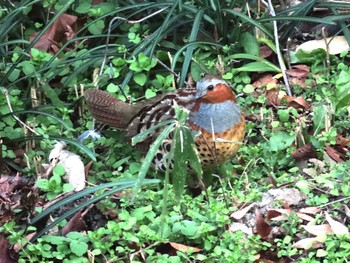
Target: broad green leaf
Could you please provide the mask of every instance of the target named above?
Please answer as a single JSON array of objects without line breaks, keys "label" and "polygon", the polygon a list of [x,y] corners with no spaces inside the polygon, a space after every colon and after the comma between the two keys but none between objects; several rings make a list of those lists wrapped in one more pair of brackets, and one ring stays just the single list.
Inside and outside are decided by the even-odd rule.
[{"label": "broad green leaf", "polygon": [[133,77],[133,79],[138,85],[143,86],[144,86],[144,85],[146,82],[147,78],[145,74],[143,73],[137,73],[139,74],[135,74]]},{"label": "broad green leaf", "polygon": [[245,72],[243,71],[250,72],[281,72],[281,70],[273,64],[269,62],[250,62],[241,67],[234,69],[234,71],[241,72]]},{"label": "broad green leaf", "polygon": [[94,35],[98,35],[102,33],[102,32],[105,27],[104,21],[102,20],[98,20],[88,26],[88,30]]},{"label": "broad green leaf", "polygon": [[87,251],[88,250],[88,246],[87,243],[74,240],[70,242],[70,250],[76,255],[80,257],[84,255]]},{"label": "broad green leaf", "polygon": [[107,90],[108,92],[113,93],[117,93],[120,89],[120,87],[119,86],[114,84],[115,83],[110,83],[109,85],[108,83]]},{"label": "broad green leaf", "polygon": [[242,36],[242,41],[241,45],[243,46],[244,50],[246,53],[254,55],[259,56],[260,50],[259,44],[255,36],[248,32],[244,32]]},{"label": "broad green leaf", "polygon": [[294,142],[295,138],[294,134],[293,136],[285,132],[280,131],[272,134],[269,141],[270,149],[272,151],[279,151],[283,150],[287,148]]},{"label": "broad green leaf", "polygon": [[325,61],[325,60],[327,57],[326,51],[324,49],[320,48],[319,48],[312,51],[305,51],[300,49],[295,53],[295,57],[299,60],[295,61],[291,61],[294,63],[313,63],[319,61]]},{"label": "broad green leaf", "polygon": [[22,60],[21,65],[23,69],[24,74],[28,76],[29,75],[33,74],[34,73],[36,69],[35,68],[30,61],[23,61]]},{"label": "broad green leaf", "polygon": [[147,89],[145,93],[145,98],[148,99],[155,97],[157,94],[151,89]]}]

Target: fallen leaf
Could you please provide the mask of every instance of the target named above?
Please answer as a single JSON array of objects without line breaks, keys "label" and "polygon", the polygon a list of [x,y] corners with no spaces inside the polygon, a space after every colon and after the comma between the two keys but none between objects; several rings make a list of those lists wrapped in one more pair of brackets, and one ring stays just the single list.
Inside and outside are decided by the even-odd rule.
[{"label": "fallen leaf", "polygon": [[278,82],[276,78],[275,78],[270,74],[265,74],[263,75],[251,85],[253,85],[253,87],[258,88],[264,85],[266,85],[272,83],[277,84],[277,82]]},{"label": "fallen leaf", "polygon": [[316,238],[304,238],[306,239],[302,239],[293,244],[292,246],[297,248],[299,249],[303,249],[307,250],[311,248],[318,248],[323,247],[323,244],[319,242],[318,242]]},{"label": "fallen leaf", "polygon": [[328,224],[323,224],[321,225],[304,225],[302,226],[307,232],[316,236],[318,236],[324,234],[331,234],[333,233],[330,225]]},{"label": "fallen leaf", "polygon": [[250,235],[248,234],[253,234],[253,230],[244,224],[243,223],[233,222],[229,227],[229,231],[231,232],[242,231],[244,233]]},{"label": "fallen leaf", "polygon": [[328,50],[331,55],[339,54],[344,51],[348,51],[349,49],[349,45],[346,40],[344,36],[333,36],[328,38],[319,40],[314,40],[308,41],[303,43],[297,47],[296,52],[301,49],[301,50],[308,51],[312,51],[319,48],[323,49],[327,51],[326,41],[328,45]]},{"label": "fallen leaf", "polygon": [[327,146],[325,147],[324,148],[324,149],[326,153],[330,158],[336,162],[344,162],[345,160],[344,161],[338,151],[336,151],[333,147]]},{"label": "fallen leaf", "polygon": [[316,149],[311,145],[313,144],[308,143],[301,147],[300,147],[292,152],[292,155],[294,159],[299,160],[307,160],[312,158],[316,158],[317,157],[317,153]]},{"label": "fallen leaf", "polygon": [[341,223],[331,218],[329,214],[326,211],[325,214],[326,219],[330,225],[332,230],[334,234],[339,235],[344,235],[349,234],[349,231],[347,227]]},{"label": "fallen leaf", "polygon": [[260,49],[259,56],[262,58],[267,58],[271,56],[274,52],[273,51],[269,46],[265,45],[261,46]]},{"label": "fallen leaf", "polygon": [[310,68],[306,65],[294,65],[296,66],[292,66],[292,68],[286,70],[286,74],[291,77],[296,77],[294,78],[302,79],[307,78],[309,73],[310,73]]},{"label": "fallen leaf", "polygon": [[303,213],[312,214],[317,214],[321,212],[321,209],[317,207],[307,207],[299,209],[299,212]]},{"label": "fallen leaf", "polygon": [[[39,39],[34,45],[33,47],[39,50],[51,51],[57,51],[59,48],[59,43],[65,42],[67,39],[71,39],[74,35],[73,28],[78,17],[63,13],[49,28]],[[31,43],[37,35],[38,33],[37,31],[30,36]]]},{"label": "fallen leaf", "polygon": [[287,100],[287,105],[288,107],[292,107],[296,109],[301,109],[306,110],[310,108],[310,104],[302,97],[301,96],[297,97],[289,96],[284,96],[283,100]]},{"label": "fallen leaf", "polygon": [[82,211],[78,211],[66,224],[62,229],[60,234],[64,236],[71,232],[75,231],[79,232],[85,229],[86,226],[85,223],[84,219],[82,215]]},{"label": "fallen leaf", "polygon": [[255,210],[256,224],[256,233],[263,239],[268,237],[271,231],[271,227],[270,226],[264,219],[260,211],[256,208]]},{"label": "fallen leaf", "polygon": [[182,252],[186,253],[190,251],[195,252],[200,252],[201,250],[201,249],[194,247],[192,247],[181,244],[173,242],[169,242],[170,245],[177,250],[181,251]]},{"label": "fallen leaf", "polygon": [[237,211],[233,212],[230,216],[235,219],[238,220],[242,219],[247,213],[255,204],[253,203],[248,206],[244,208]]},{"label": "fallen leaf", "polygon": [[280,221],[286,220],[288,215],[292,212],[292,209],[269,209],[267,212],[266,218],[267,220]]},{"label": "fallen leaf", "polygon": [[299,218],[306,221],[310,222],[314,220],[314,218],[306,214],[299,212],[296,213]]}]

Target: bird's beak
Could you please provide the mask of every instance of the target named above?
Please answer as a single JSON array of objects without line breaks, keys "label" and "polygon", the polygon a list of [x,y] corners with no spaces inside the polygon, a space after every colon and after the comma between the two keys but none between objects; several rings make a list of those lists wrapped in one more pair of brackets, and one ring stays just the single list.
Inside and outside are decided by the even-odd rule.
[{"label": "bird's beak", "polygon": [[197,89],[196,93],[195,98],[198,99],[206,95],[207,94],[207,90],[205,89]]}]

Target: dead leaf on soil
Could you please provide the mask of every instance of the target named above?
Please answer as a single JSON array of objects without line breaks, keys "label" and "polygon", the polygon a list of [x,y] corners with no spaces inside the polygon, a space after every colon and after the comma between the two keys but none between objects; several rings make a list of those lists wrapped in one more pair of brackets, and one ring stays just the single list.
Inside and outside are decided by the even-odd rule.
[{"label": "dead leaf on soil", "polygon": [[341,223],[331,218],[329,214],[326,211],[325,214],[326,219],[330,225],[331,228],[334,234],[339,235],[344,235],[349,234],[349,231],[347,227]]},{"label": "dead leaf on soil", "polygon": [[244,233],[250,235],[248,234],[253,234],[253,230],[246,225],[246,224],[235,222],[233,222],[229,227],[229,231],[231,232],[242,231]]},{"label": "dead leaf on soil", "polygon": [[325,148],[324,146],[325,153],[334,161],[338,163],[340,162],[344,162],[345,161],[342,157],[340,153],[334,148],[330,146],[326,146]]},{"label": "dead leaf on soil", "polygon": [[297,97],[289,96],[284,96],[283,100],[284,99],[287,100],[287,105],[288,107],[292,107],[296,109],[308,110],[310,108],[310,104],[302,97],[301,96]]},{"label": "dead leaf on soil", "polygon": [[327,234],[332,234],[333,232],[330,225],[328,224],[324,224],[320,225],[303,225],[302,227],[309,233],[316,236]]},{"label": "dead leaf on soil", "polygon": [[301,147],[300,147],[292,152],[292,157],[297,160],[308,160],[312,158],[316,158],[317,157],[317,153],[316,149],[311,145],[313,144],[308,143]]},{"label": "dead leaf on soil", "polygon": [[302,43],[301,45],[297,47],[296,52],[300,49],[306,51],[312,51],[319,48],[323,49],[327,52],[327,48],[326,43],[327,42],[328,46],[328,50],[331,55],[339,54],[344,51],[348,51],[350,49],[348,44],[347,41],[344,36],[335,36],[327,38],[326,37],[326,42],[324,39],[317,40],[313,40]]},{"label": "dead leaf on soil", "polygon": [[317,214],[321,212],[321,209],[317,207],[307,207],[299,209],[299,212],[309,214]]},{"label": "dead leaf on soil", "polygon": [[255,204],[253,203],[248,206],[244,208],[237,211],[233,212],[230,216],[235,219],[238,220],[242,219],[247,213]]},{"label": "dead leaf on soil", "polygon": [[86,226],[84,219],[82,215],[82,211],[78,211],[67,223],[62,229],[60,233],[64,236],[71,232],[76,231],[78,232],[83,230],[87,227]]},{"label": "dead leaf on soil", "polygon": [[268,237],[271,231],[271,228],[269,224],[264,220],[263,216],[260,211],[256,208],[255,210],[256,222],[256,233],[258,234],[264,239]]},{"label": "dead leaf on soil", "polygon": [[302,79],[307,78],[309,73],[310,73],[310,68],[306,65],[301,64],[299,65],[292,66],[292,68],[286,70],[286,74],[291,77],[296,77],[294,78]]},{"label": "dead leaf on soil", "polygon": [[307,250],[311,248],[318,248],[323,247],[323,244],[317,241],[318,240],[314,237],[312,238],[308,238],[302,239],[293,244],[292,246],[297,248],[299,249],[303,249]]},{"label": "dead leaf on soil", "polygon": [[181,244],[173,242],[169,242],[170,245],[177,250],[181,251],[182,252],[186,253],[190,251],[195,252],[200,252],[201,250],[201,249],[194,247],[192,247]]},{"label": "dead leaf on soil", "polygon": [[[40,50],[50,51],[54,53],[58,50],[60,46],[59,44],[73,38],[75,34],[73,28],[78,17],[67,14],[62,14],[52,25],[40,38],[33,47]],[[31,43],[36,36],[37,36],[38,32],[34,32],[30,37]]]}]

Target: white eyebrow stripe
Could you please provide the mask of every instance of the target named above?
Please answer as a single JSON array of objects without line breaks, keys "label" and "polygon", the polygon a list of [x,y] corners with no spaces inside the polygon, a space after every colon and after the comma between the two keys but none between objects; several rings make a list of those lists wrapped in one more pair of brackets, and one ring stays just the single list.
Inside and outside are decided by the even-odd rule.
[{"label": "white eyebrow stripe", "polygon": [[201,80],[197,82],[197,88],[201,89],[205,88],[210,85],[214,85],[214,86],[218,84],[224,84],[228,85],[227,84],[224,80],[220,79],[215,79],[215,78],[213,79],[207,79]]}]

